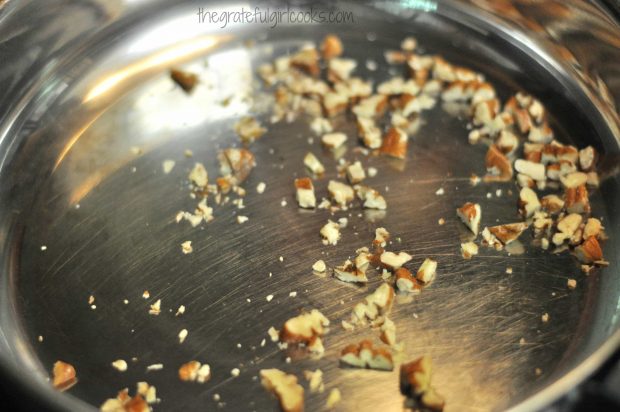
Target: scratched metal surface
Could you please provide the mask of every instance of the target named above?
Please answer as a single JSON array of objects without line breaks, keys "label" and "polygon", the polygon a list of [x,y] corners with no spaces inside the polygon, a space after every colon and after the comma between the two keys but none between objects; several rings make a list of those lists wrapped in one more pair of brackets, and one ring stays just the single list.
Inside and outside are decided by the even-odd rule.
[{"label": "scratched metal surface", "polygon": [[[335,120],[336,128],[350,134],[346,158],[380,170],[366,183],[383,191],[389,206],[384,216],[364,213],[358,206],[330,217],[326,211],[301,211],[296,207],[291,180],[305,174],[301,159],[308,150],[323,153],[304,120],[267,126],[270,131],[251,147],[258,164],[246,182],[245,210],[230,205],[215,208],[215,221],[196,229],[173,221],[178,210],[191,210],[197,202],[188,197],[187,174],[195,161],[204,162],[211,176],[217,176],[216,152],[219,148],[238,144],[232,126],[241,115],[253,112],[266,122],[268,114],[260,99],[252,99],[256,66],[309,40],[318,41],[326,32],[335,31],[344,39],[347,55],[361,61],[357,74],[380,81],[391,75],[381,56],[385,48],[396,48],[404,35],[415,34],[424,48],[482,71],[495,83],[504,98],[525,84],[549,107],[560,140],[581,143],[589,141],[590,122],[560,90],[552,75],[516,51],[507,59],[506,45],[491,35],[470,30],[439,14],[423,14],[401,25],[396,18],[357,9],[362,20],[357,25],[284,27],[273,30],[246,28],[219,32],[221,45],[184,66],[201,74],[202,83],[189,97],[173,85],[164,72],[136,75],[134,86],[103,100],[96,113],[79,111],[70,97],[51,110],[27,144],[15,156],[15,175],[5,178],[31,182],[32,203],[15,206],[18,222],[11,241],[19,246],[13,257],[12,291],[24,338],[22,350],[15,355],[43,379],[57,358],[75,364],[80,381],[69,393],[96,406],[121,389],[144,379],[157,387],[161,402],[155,410],[197,410],[217,408],[213,395],[219,393],[223,410],[273,410],[276,404],[255,379],[260,368],[277,367],[301,375],[301,370],[322,368],[327,388],[339,387],[344,397],[336,410],[402,410],[403,400],[398,391],[397,373],[339,369],[336,357],[343,346],[360,337],[377,337],[369,328],[346,334],[338,325],[354,305],[382,281],[374,271],[368,287],[355,287],[311,274],[311,264],[321,257],[332,267],[372,240],[375,227],[384,226],[398,239],[390,248],[413,254],[412,269],[428,256],[439,261],[437,281],[419,296],[397,298],[392,315],[405,346],[404,359],[430,353],[435,363],[434,384],[447,401],[447,411],[496,410],[512,406],[564,374],[617,327],[610,320],[618,294],[615,238],[605,245],[612,266],[585,278],[570,255],[554,256],[531,247],[528,233],[524,237],[524,254],[510,254],[485,249],[470,262],[460,258],[459,241],[467,237],[453,210],[467,200],[481,203],[485,225],[517,220],[514,183],[469,186],[470,173],[483,174],[484,147],[468,145],[464,120],[450,116],[439,107],[423,115],[423,126],[410,142],[407,161],[398,163],[379,157],[364,158],[352,151],[356,143],[353,125],[345,116]],[[277,349],[265,332],[299,312],[318,307],[334,324],[325,339],[326,353],[321,361]],[[615,228],[616,184],[611,181],[592,197],[594,213]],[[176,376],[179,365],[193,359],[211,364],[213,377],[206,385],[181,383]],[[337,246],[322,246],[317,232],[327,218],[349,217],[349,224]],[[137,28],[138,33],[153,27],[181,28],[181,10],[167,13]],[[114,43],[93,59],[107,69],[127,47]],[[336,161],[322,153],[328,174],[316,183],[318,197],[326,196],[326,182],[336,176]],[[321,410],[327,393],[306,395],[307,410]],[[118,358],[129,360],[129,371],[119,374],[109,363]],[[148,305],[162,298],[162,314],[150,317]],[[84,98],[86,80],[70,92],[73,99]],[[177,161],[170,175],[161,172],[163,159]],[[190,239],[195,252],[183,256],[179,244]],[[364,65],[366,58],[380,63],[377,71],[370,72]],[[145,373],[146,365],[164,363],[163,371]],[[184,327],[190,332],[182,346],[176,335]],[[578,280],[577,290],[569,291],[565,284],[570,277]],[[260,181],[268,185],[264,195],[254,191]],[[250,217],[242,226],[235,222],[237,213]],[[173,316],[181,303],[188,309],[182,317]],[[230,369],[239,367],[241,375],[232,379]],[[96,298],[94,311],[87,302],[90,294]],[[143,148],[140,156],[131,152],[132,145]],[[545,311],[551,316],[548,324],[540,322]],[[150,290],[150,300],[141,298],[143,290]],[[183,156],[186,149],[194,151],[191,159]],[[33,172],[33,162],[46,172]],[[258,38],[253,47],[243,41]],[[228,106],[220,103],[233,95]],[[441,186],[445,195],[434,195]]]}]

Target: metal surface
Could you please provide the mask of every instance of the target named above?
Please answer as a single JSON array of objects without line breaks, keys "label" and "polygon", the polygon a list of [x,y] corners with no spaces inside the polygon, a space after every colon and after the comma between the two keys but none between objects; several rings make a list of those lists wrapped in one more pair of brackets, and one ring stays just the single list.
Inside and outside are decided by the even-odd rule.
[{"label": "metal surface", "polygon": [[[458,242],[465,234],[453,211],[467,199],[482,203],[484,224],[516,220],[515,184],[469,185],[470,173],[483,174],[484,148],[467,144],[466,121],[449,116],[439,107],[423,116],[424,124],[411,141],[407,161],[399,164],[377,157],[366,159],[354,152],[355,138],[344,157],[378,168],[379,174],[367,183],[384,191],[389,206],[385,216],[369,215],[356,208],[333,217],[347,216],[350,222],[337,246],[322,246],[317,231],[330,215],[326,211],[302,212],[296,206],[292,190],[293,177],[305,174],[301,159],[308,150],[322,152],[305,119],[268,126],[269,132],[252,146],[258,165],[246,182],[245,210],[216,206],[214,221],[199,228],[174,223],[175,213],[195,207],[187,188],[187,173],[196,161],[205,162],[211,177],[217,176],[216,150],[238,142],[231,127],[242,114],[255,113],[267,123],[265,104],[254,92],[256,66],[333,31],[344,40],[347,55],[362,62],[357,72],[378,82],[389,76],[382,51],[397,47],[404,36],[414,34],[425,49],[485,73],[504,97],[522,88],[538,96],[551,112],[553,126],[560,140],[599,147],[612,165],[618,163],[617,116],[611,103],[620,77],[612,65],[598,64],[617,49],[618,36],[600,44],[571,32],[587,21],[596,39],[614,28],[583,5],[567,4],[572,16],[539,18],[546,32],[522,23],[538,13],[535,5],[518,4],[522,18],[485,4],[441,3],[435,12],[421,12],[396,3],[377,3],[375,8],[343,3],[339,8],[355,12],[355,25],[232,26],[224,30],[196,22],[196,9],[203,2],[183,2],[173,7],[164,2],[52,2],[44,17],[28,15],[30,4],[5,4],[0,20],[8,66],[0,68],[0,83],[6,91],[0,116],[2,289],[0,319],[2,362],[11,376],[64,410],[86,408],[86,402],[96,406],[141,379],[157,386],[161,401],[156,410],[214,409],[216,392],[227,410],[271,410],[276,404],[255,378],[260,368],[275,367],[299,373],[305,369],[323,369],[327,388],[339,387],[343,395],[340,410],[402,410],[396,373],[338,369],[336,357],[342,347],[358,337],[376,335],[368,329],[346,334],[338,325],[352,307],[381,281],[375,273],[368,288],[357,288],[311,274],[311,264],[321,257],[332,267],[372,240],[375,226],[384,226],[399,240],[393,247],[413,254],[413,267],[430,255],[439,261],[438,281],[413,300],[398,299],[392,315],[405,346],[405,359],[429,353],[435,361],[435,387],[447,398],[447,411],[541,407],[580,381],[617,346],[620,282],[618,263],[618,177],[610,177],[592,197],[594,214],[602,217],[611,238],[604,247],[611,266],[586,278],[570,255],[555,256],[532,247],[525,237],[525,253],[509,255],[484,249],[471,262],[461,259]],[[277,349],[265,332],[303,309],[320,308],[335,324],[325,340],[327,354],[319,361]],[[66,396],[53,393],[44,382],[56,358],[75,364],[80,381]],[[205,385],[184,384],[176,378],[179,365],[193,359],[210,363],[214,378]],[[189,97],[171,83],[165,70],[186,61],[186,68],[200,73],[201,83]],[[557,57],[551,39],[563,35],[563,48],[580,39],[582,48],[569,50],[576,60]],[[336,161],[323,154],[328,175],[317,183],[317,196],[326,196],[326,181],[335,176]],[[321,410],[326,395],[306,395],[307,410]],[[129,370],[121,374],[109,365],[118,358],[129,360]],[[355,134],[352,123],[344,117],[336,120],[337,129]],[[148,305],[162,298],[162,314],[150,317]],[[165,176],[160,163],[167,158],[177,161],[173,171]],[[191,239],[195,252],[183,256],[179,243]],[[378,71],[369,72],[363,63],[367,58],[379,63]],[[145,373],[146,365],[164,363],[163,371]],[[181,346],[176,335],[185,327],[190,332]],[[566,289],[567,278],[578,279],[576,291]],[[254,191],[260,181],[268,184],[264,195]],[[236,214],[248,215],[248,223],[237,225]],[[182,317],[174,314],[181,303],[188,309]],[[52,14],[63,6],[67,20]],[[544,312],[551,314],[549,324],[539,320]],[[237,379],[229,374],[236,366],[242,371]],[[184,158],[184,149],[192,149],[194,158]],[[95,311],[86,301],[95,295]],[[132,146],[139,146],[144,153],[135,155]],[[443,186],[445,196],[434,195]]]}]

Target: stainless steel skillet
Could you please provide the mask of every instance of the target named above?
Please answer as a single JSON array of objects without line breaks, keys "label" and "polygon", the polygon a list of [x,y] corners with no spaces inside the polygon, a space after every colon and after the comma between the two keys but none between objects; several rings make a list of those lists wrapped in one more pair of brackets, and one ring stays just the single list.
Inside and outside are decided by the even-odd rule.
[{"label": "stainless steel skillet", "polygon": [[[344,260],[356,247],[366,244],[377,224],[388,227],[419,260],[432,253],[442,265],[437,283],[411,302],[396,305],[393,312],[409,356],[431,353],[435,360],[437,388],[447,397],[447,410],[532,409],[542,407],[573,388],[617,349],[620,284],[617,256],[619,182],[612,172],[618,156],[618,26],[593,6],[575,2],[440,2],[338,4],[340,9],[353,11],[357,22],[346,25],[230,25],[225,28],[197,22],[197,8],[235,10],[244,4],[148,1],[19,3],[8,1],[0,8],[0,107],[2,292],[0,318],[2,364],[6,376],[23,386],[29,396],[58,409],[75,410],[98,405],[124,387],[144,379],[158,387],[162,410],[215,408],[214,393],[232,410],[270,410],[276,405],[253,378],[262,367],[285,366],[285,354],[272,345],[259,346],[270,325],[277,326],[299,310],[317,307],[336,320],[367,292],[313,276],[309,268],[319,255],[332,265]],[[468,187],[470,172],[480,173],[484,152],[467,144],[464,123],[437,109],[426,116],[402,172],[380,158],[368,161],[381,171],[372,184],[388,188],[389,211],[378,223],[353,213],[341,247],[326,250],[316,236],[325,214],[301,214],[293,204],[291,177],[304,174],[300,162],[311,134],[305,122],[269,126],[269,133],[253,148],[259,165],[249,178],[245,213],[251,218],[243,227],[234,223],[235,208],[222,209],[217,219],[199,231],[171,223],[176,212],[193,204],[183,185],[188,170],[196,159],[215,171],[214,152],[233,141],[232,123],[248,111],[266,117],[260,101],[249,101],[257,65],[332,31],[342,36],[348,56],[379,63],[376,72],[361,66],[360,73],[380,81],[390,75],[382,53],[397,46],[404,36],[413,34],[426,49],[484,72],[504,97],[522,88],[538,96],[551,112],[554,127],[561,140],[584,146],[591,143],[604,152],[610,176],[591,200],[611,236],[604,249],[611,266],[586,278],[570,256],[552,256],[530,247],[521,256],[486,252],[471,262],[462,261],[458,251],[459,226],[452,209],[471,198],[482,201],[489,221],[513,219],[515,196],[485,197],[506,185]],[[326,341],[328,355],[319,362],[304,359],[293,362],[295,371],[320,367],[329,386],[338,386],[344,394],[343,410],[401,409],[396,374],[338,369],[334,356],[350,338],[335,327]],[[54,360],[62,358],[76,365],[80,381],[66,396],[54,393],[45,381]],[[210,362],[215,376],[207,386],[189,386],[176,380],[176,366],[196,357]],[[185,63],[205,80],[190,97],[174,87],[166,75],[167,68]],[[146,289],[153,299],[162,298],[164,313],[156,318],[148,315],[148,303],[141,296]],[[123,375],[108,366],[112,360],[138,358]],[[179,253],[179,243],[192,239],[195,253],[186,256]],[[161,161],[174,158],[177,167],[168,175],[161,173]],[[319,396],[307,397],[307,410],[319,409],[325,400]],[[184,327],[191,332],[186,342],[179,346],[176,335]],[[144,373],[147,365],[162,362],[162,372]],[[566,289],[566,279],[577,278],[579,285],[573,292]],[[268,187],[260,197],[253,189],[262,180]],[[173,315],[181,303],[188,308],[182,319]],[[548,312],[552,320],[543,326],[539,315]],[[86,302],[91,294],[97,298],[95,311]],[[242,369],[238,379],[229,377],[233,367]],[[434,224],[441,216],[449,222],[442,228]],[[439,186],[447,191],[443,198],[434,195]],[[184,158],[185,148],[194,151],[193,159]],[[342,129],[354,131],[344,120]]]}]

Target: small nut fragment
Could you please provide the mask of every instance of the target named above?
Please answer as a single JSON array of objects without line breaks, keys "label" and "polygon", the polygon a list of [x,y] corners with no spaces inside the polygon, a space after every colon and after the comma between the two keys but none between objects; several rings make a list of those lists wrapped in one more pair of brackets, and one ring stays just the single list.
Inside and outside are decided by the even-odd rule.
[{"label": "small nut fragment", "polygon": [[181,381],[189,381],[193,382],[204,383],[208,381],[211,377],[211,372],[209,364],[201,364],[201,362],[195,361],[191,361],[184,364],[179,368],[178,374]]},{"label": "small nut fragment", "polygon": [[340,231],[340,226],[338,223],[328,220],[328,222],[321,228],[320,233],[323,239],[323,243],[326,245],[336,245],[341,236]]},{"label": "small nut fragment", "polygon": [[244,143],[249,143],[253,142],[265,134],[267,130],[253,117],[246,116],[241,119],[234,125],[234,129]]},{"label": "small nut fragment", "polygon": [[296,197],[299,207],[304,208],[316,208],[316,199],[314,191],[314,187],[311,179],[307,177],[295,179]]},{"label": "small nut fragment", "polygon": [[358,197],[363,203],[363,207],[368,209],[372,209],[385,210],[387,207],[387,203],[385,199],[378,191],[367,186],[361,185],[355,185],[354,188]]},{"label": "small nut fragment", "polygon": [[421,284],[411,273],[408,269],[400,267],[402,268],[397,269],[395,273],[396,281],[396,286],[398,290],[402,292],[415,293],[419,293],[422,288]]},{"label": "small nut fragment", "polygon": [[337,57],[341,55],[343,51],[343,46],[341,41],[339,37],[333,34],[329,34],[324,38],[320,48],[324,59],[330,59],[334,57]]},{"label": "small nut fragment", "polygon": [[351,325],[365,324],[368,321],[374,321],[380,316],[386,316],[390,311],[392,306],[394,295],[394,290],[388,283],[382,283],[373,293],[365,297],[364,301],[357,303],[352,310],[351,319]]},{"label": "small nut fragment", "polygon": [[456,212],[457,215],[461,220],[469,229],[474,235],[478,234],[480,224],[481,216],[481,209],[480,205],[476,203],[466,202],[462,207],[457,209]]},{"label": "small nut fragment", "polygon": [[574,279],[568,279],[567,283],[567,287],[570,289],[575,289],[577,285],[577,281]]},{"label": "small nut fragment", "polygon": [[311,75],[316,77],[320,74],[319,59],[319,54],[315,47],[309,47],[307,48],[303,48],[296,53],[291,56],[290,61],[290,65]]},{"label": "small nut fragment", "polygon": [[564,206],[564,202],[561,198],[556,195],[547,195],[542,197],[540,201],[542,209],[546,211],[551,214],[557,214],[563,210]]},{"label": "small nut fragment", "polygon": [[359,183],[365,179],[366,175],[360,161],[357,161],[347,167],[346,171],[348,180],[351,184],[355,184]]},{"label": "small nut fragment", "polygon": [[335,82],[344,81],[350,78],[353,71],[357,67],[357,63],[354,59],[334,58],[329,61],[328,66],[328,80]]},{"label": "small nut fragment", "polygon": [[65,391],[77,383],[76,372],[75,368],[70,364],[59,360],[54,363],[53,368],[53,376],[52,383],[55,388],[61,391]]},{"label": "small nut fragment", "polygon": [[222,176],[229,177],[233,184],[239,184],[244,181],[256,165],[254,155],[249,150],[241,148],[228,148],[218,153],[218,159],[220,163],[220,172]]},{"label": "small nut fragment", "polygon": [[335,150],[342,146],[347,140],[347,135],[343,133],[337,132],[329,133],[322,136],[322,142],[325,147],[331,150]]},{"label": "small nut fragment", "polygon": [[576,255],[580,262],[589,264],[598,262],[603,260],[603,253],[599,243],[595,236],[590,236],[580,245],[576,247],[574,251]]},{"label": "small nut fragment", "polygon": [[589,146],[579,151],[579,165],[582,171],[591,171],[594,167],[596,155],[596,152],[592,146]]},{"label": "small nut fragment", "polygon": [[325,272],[327,268],[325,262],[322,260],[317,260],[313,265],[312,267],[313,271],[321,273]]},{"label": "small nut fragment", "polygon": [[208,174],[203,164],[198,162],[195,164],[188,177],[190,181],[194,184],[199,188],[206,188],[208,181]]},{"label": "small nut fragment", "polygon": [[536,194],[533,190],[528,187],[525,187],[521,189],[519,197],[519,208],[522,215],[526,218],[531,217],[537,211],[541,209],[541,204]]},{"label": "small nut fragment", "polygon": [[343,265],[337,266],[334,269],[334,273],[335,277],[344,282],[360,283],[364,283],[369,282],[364,271],[358,270],[356,266],[351,260],[347,259]]},{"label": "small nut fragment", "polygon": [[392,270],[395,270],[400,268],[406,263],[412,259],[412,256],[404,252],[399,252],[398,254],[391,252],[383,252],[380,257],[380,261],[383,265]]},{"label": "small nut fragment", "polygon": [[590,213],[590,205],[588,193],[585,185],[579,185],[581,186],[567,188],[565,192],[565,203],[566,211],[570,213]]},{"label": "small nut fragment", "polygon": [[426,258],[420,267],[416,275],[417,280],[421,282],[425,286],[429,285],[435,278],[437,266],[437,263],[434,259]]},{"label": "small nut fragment", "polygon": [[171,79],[187,93],[190,93],[194,88],[198,82],[198,77],[196,74],[178,69],[171,69],[170,73]]},{"label": "small nut fragment", "polygon": [[524,174],[528,176],[537,181],[546,179],[545,167],[542,163],[537,163],[521,159],[517,159],[515,162],[514,167],[517,172]]},{"label": "small nut fragment", "polygon": [[115,369],[121,372],[122,372],[126,371],[128,366],[126,361],[122,359],[120,359],[113,361],[111,364]]},{"label": "small nut fragment", "polygon": [[316,175],[321,175],[325,172],[325,168],[316,156],[313,153],[309,152],[304,156],[304,164],[308,169],[312,173]]},{"label": "small nut fragment", "polygon": [[323,381],[323,372],[319,368],[314,371],[310,371],[308,370],[304,371],[304,376],[309,383],[309,388],[311,393],[323,393],[325,388]]},{"label": "small nut fragment", "polygon": [[432,362],[430,356],[424,356],[410,362],[402,364],[400,370],[400,388],[402,393],[408,397],[420,402],[425,407],[434,411],[442,411],[444,407],[445,402],[441,396],[437,394],[431,384],[432,368]]},{"label": "small nut fragment", "polygon": [[390,237],[390,235],[388,231],[384,228],[382,227],[378,227],[380,228],[375,229],[375,239],[373,240],[373,244],[380,247],[385,247]]},{"label": "small nut fragment", "polygon": [[588,179],[588,174],[581,172],[573,172],[559,178],[563,186],[568,189],[578,187],[586,184]]},{"label": "small nut fragment", "polygon": [[290,319],[285,322],[280,334],[280,341],[291,344],[304,344],[312,351],[320,354],[324,351],[321,338],[327,331],[327,327],[331,323],[320,311],[313,309],[311,311]]},{"label": "small nut fragment", "polygon": [[513,223],[484,228],[482,234],[484,243],[488,246],[493,247],[497,250],[501,250],[506,245],[514,241],[527,229],[528,225],[522,221],[517,223]]},{"label": "small nut fragment", "polygon": [[326,401],[326,405],[327,409],[331,409],[338,404],[341,400],[341,394],[339,388],[335,388],[330,391],[330,392]]},{"label": "small nut fragment", "polygon": [[358,116],[357,121],[357,126],[358,132],[365,146],[371,149],[377,149],[381,146],[382,142],[381,131],[376,125],[374,120],[370,117],[364,117]]},{"label": "small nut fragment", "polygon": [[465,243],[461,243],[461,254],[464,259],[470,259],[474,256],[478,254],[479,249],[477,245],[473,242],[467,242]]},{"label": "small nut fragment", "polygon": [[499,149],[496,145],[491,145],[486,155],[485,162],[487,170],[487,174],[484,179],[487,181],[507,181],[511,179],[513,175],[512,165],[508,159]]},{"label": "small nut fragment", "polygon": [[364,340],[357,344],[352,344],[347,346],[342,350],[340,358],[340,363],[347,366],[358,368],[365,368],[391,371],[394,367],[391,353],[388,349],[382,348],[374,348],[372,342],[369,340]]},{"label": "small nut fragment", "polygon": [[391,127],[384,136],[382,144],[380,148],[380,152],[387,155],[401,159],[405,159],[407,151],[408,139],[407,135],[402,129],[395,127]]},{"label": "small nut fragment", "polygon": [[277,369],[260,369],[261,384],[264,388],[274,394],[278,399],[281,407],[284,412],[303,412],[304,408],[304,390],[302,386],[298,384],[297,377]]},{"label": "small nut fragment", "polygon": [[587,239],[592,236],[596,237],[597,239],[601,239],[603,236],[603,227],[600,220],[595,218],[588,218],[583,231],[583,237]]},{"label": "small nut fragment", "polygon": [[343,207],[353,200],[354,196],[354,192],[353,188],[348,185],[334,180],[330,180],[328,184],[328,191],[333,200],[340,206]]}]

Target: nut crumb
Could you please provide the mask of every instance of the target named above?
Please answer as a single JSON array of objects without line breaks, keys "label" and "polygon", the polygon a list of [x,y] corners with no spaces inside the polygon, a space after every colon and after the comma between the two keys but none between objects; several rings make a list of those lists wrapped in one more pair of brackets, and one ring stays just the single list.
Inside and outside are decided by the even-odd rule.
[{"label": "nut crumb", "polygon": [[142,295],[143,298],[146,299],[150,298],[150,294],[148,290],[145,290]]},{"label": "nut crumb", "polygon": [[240,370],[237,368],[233,368],[231,371],[231,376],[236,377],[238,377],[240,374]]},{"label": "nut crumb", "polygon": [[273,300],[274,295],[272,294],[268,295],[266,297],[267,302],[271,302],[272,298]]},{"label": "nut crumb", "polygon": [[188,335],[188,330],[186,329],[182,329],[179,333],[178,335],[179,343],[183,343]]},{"label": "nut crumb", "polygon": [[568,279],[567,284],[568,288],[571,289],[575,289],[577,285],[577,281],[574,279]]},{"label": "nut crumb", "polygon": [[112,366],[116,369],[121,372],[125,372],[127,370],[128,366],[126,361],[121,359],[119,359],[112,362]]},{"label": "nut crumb", "polygon": [[512,274],[513,272],[513,271],[512,267],[507,267],[505,273],[508,274]]},{"label": "nut crumb", "polygon": [[191,244],[193,242],[189,241],[186,241],[181,244],[181,249],[183,254],[189,254],[193,252],[193,248]]},{"label": "nut crumb", "polygon": [[261,194],[264,193],[264,192],[266,188],[266,184],[263,182],[259,182],[256,188],[257,193]]},{"label": "nut crumb", "polygon": [[185,313],[185,309],[186,309],[184,305],[180,305],[176,312],[175,316],[179,316]]},{"label": "nut crumb", "polygon": [[439,225],[443,225],[445,224],[445,220],[444,218],[440,218],[439,220],[438,218],[438,223]]},{"label": "nut crumb", "polygon": [[161,312],[161,299],[158,299],[154,304],[150,305],[149,314],[154,315],[159,315]]},{"label": "nut crumb", "polygon": [[304,410],[304,390],[302,386],[298,384],[297,377],[277,369],[260,369],[261,384],[264,388],[276,395],[279,401],[281,409],[285,412],[298,412]]},{"label": "nut crumb", "polygon": [[330,392],[326,401],[326,406],[328,409],[332,409],[335,405],[341,401],[341,394],[338,388],[333,388]]},{"label": "nut crumb", "polygon": [[162,162],[162,167],[164,174],[169,174],[173,169],[175,165],[175,161],[173,160],[167,159]]},{"label": "nut crumb", "polygon": [[444,195],[445,193],[445,191],[443,187],[441,187],[434,193],[439,196],[441,195]]},{"label": "nut crumb", "polygon": [[148,366],[147,366],[146,370],[147,372],[156,371],[162,370],[164,366],[160,363],[156,364],[152,364]]},{"label": "nut crumb", "polygon": [[77,383],[76,372],[75,368],[70,364],[59,360],[54,363],[53,368],[53,376],[52,383],[55,388],[61,391],[65,391]]},{"label": "nut crumb", "polygon": [[238,217],[237,215],[237,220],[238,224],[242,224],[248,221],[250,219],[246,216],[239,215]]},{"label": "nut crumb", "polygon": [[548,313],[544,313],[541,317],[541,319],[543,323],[547,323],[549,321],[550,317]]},{"label": "nut crumb", "polygon": [[326,265],[324,261],[322,260],[318,260],[313,264],[312,269],[317,272],[322,273],[326,271]]}]

